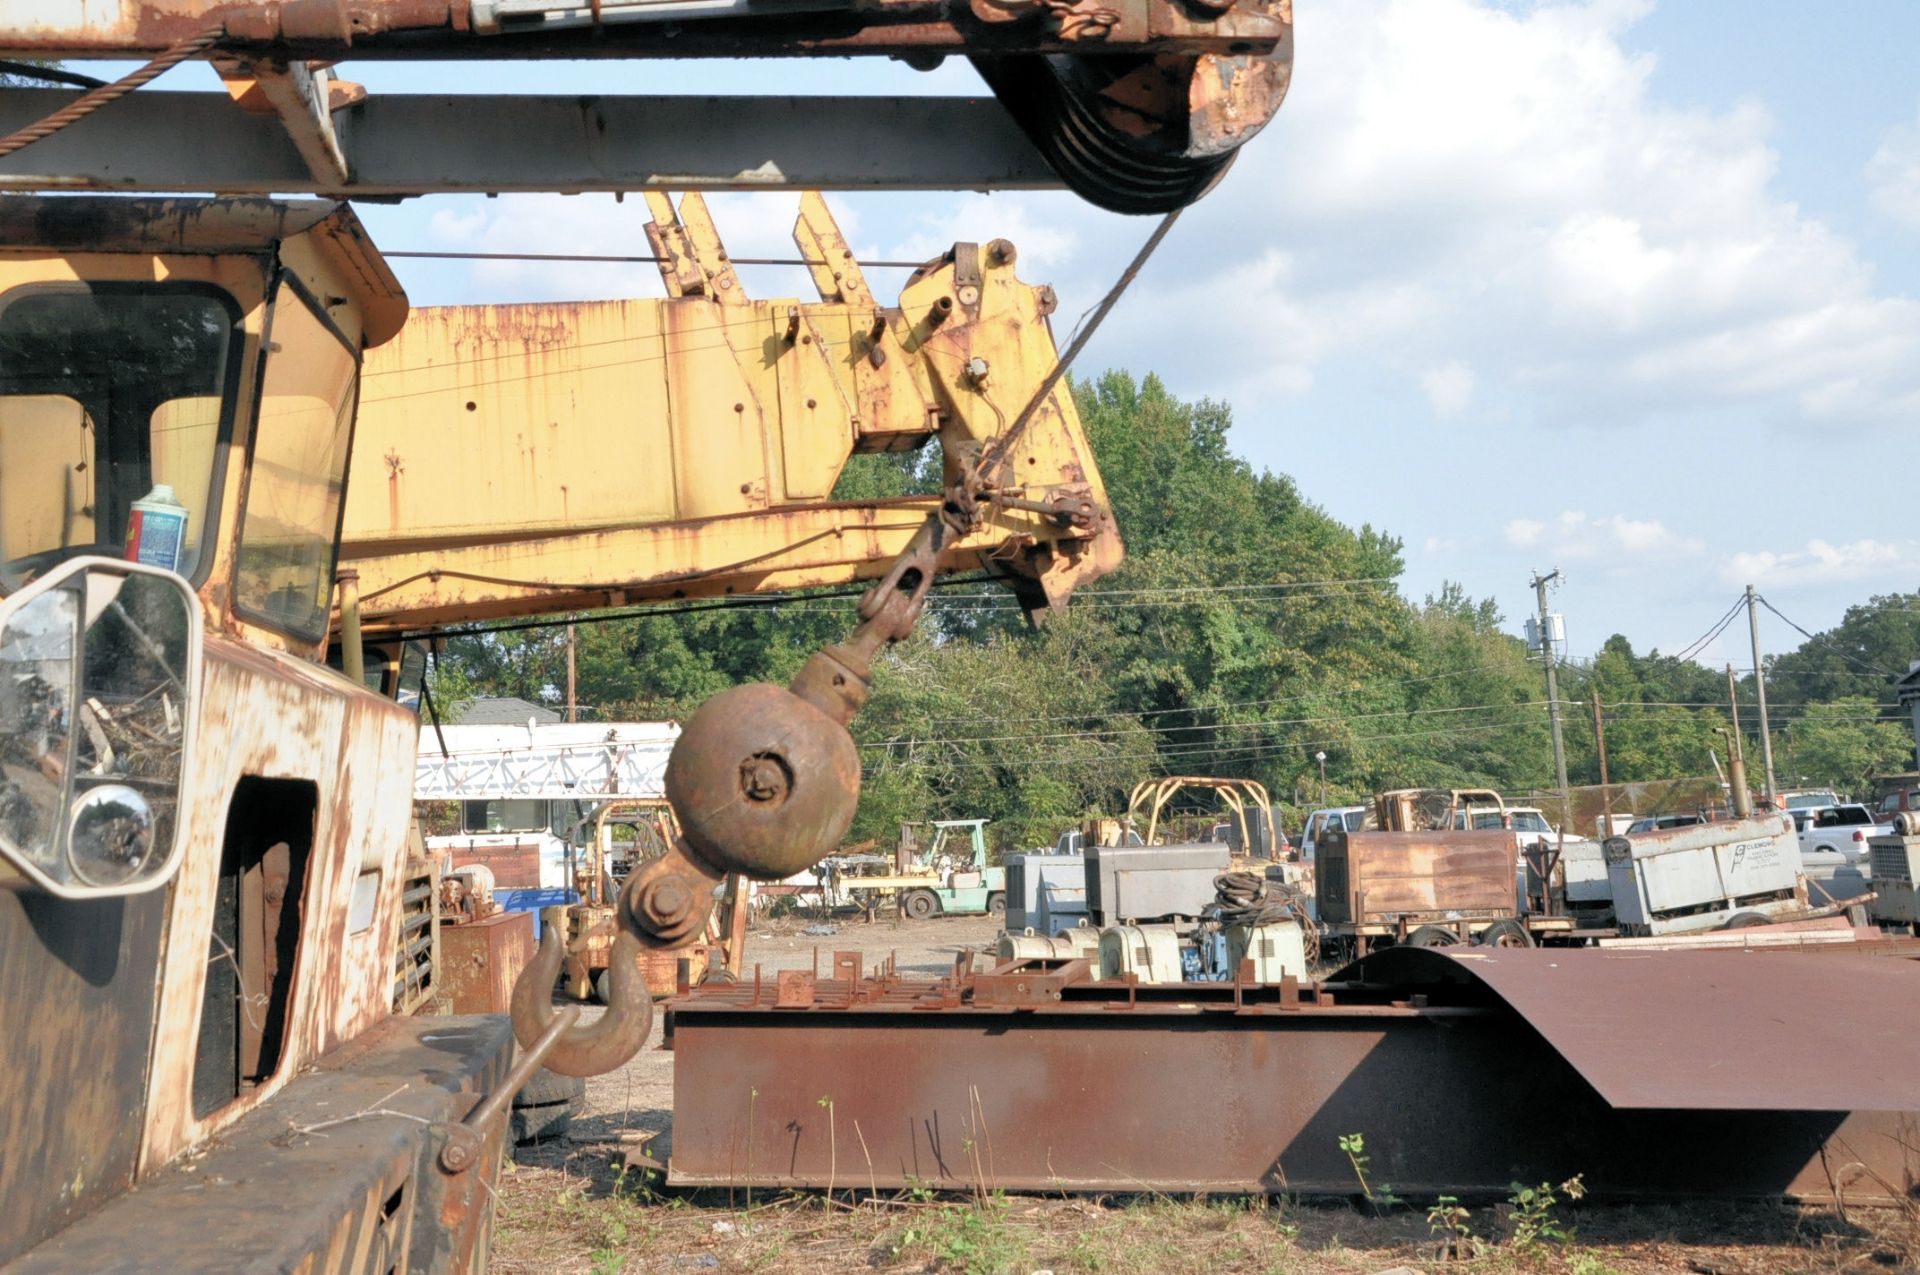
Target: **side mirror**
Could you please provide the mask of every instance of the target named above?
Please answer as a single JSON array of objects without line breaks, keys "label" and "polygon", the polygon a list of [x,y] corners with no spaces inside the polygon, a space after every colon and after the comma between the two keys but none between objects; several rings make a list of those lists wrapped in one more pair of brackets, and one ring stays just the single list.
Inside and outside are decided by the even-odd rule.
[{"label": "side mirror", "polygon": [[178,868],[184,846],[181,811],[197,706],[201,643],[201,611],[197,597],[178,575],[139,563],[91,557],[75,559],[0,601],[0,857],[32,885],[68,899],[140,893],[164,885]]}]

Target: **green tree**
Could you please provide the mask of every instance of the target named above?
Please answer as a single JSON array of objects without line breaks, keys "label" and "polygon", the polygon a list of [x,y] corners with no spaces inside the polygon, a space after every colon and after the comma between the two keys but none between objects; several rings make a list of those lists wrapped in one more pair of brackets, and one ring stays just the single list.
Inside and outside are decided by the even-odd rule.
[{"label": "green tree", "polygon": [[1908,770],[1913,759],[1913,737],[1908,727],[1869,697],[1855,696],[1806,707],[1782,733],[1779,764],[1797,782],[1802,776],[1814,785],[1834,787],[1843,792],[1864,793],[1871,775]]}]

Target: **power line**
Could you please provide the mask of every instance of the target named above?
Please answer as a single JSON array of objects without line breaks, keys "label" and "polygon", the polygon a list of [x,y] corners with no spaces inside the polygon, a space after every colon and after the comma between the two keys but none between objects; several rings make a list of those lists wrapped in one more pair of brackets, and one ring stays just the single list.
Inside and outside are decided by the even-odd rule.
[{"label": "power line", "polygon": [[1723,632],[1730,624],[1746,600],[1742,593],[1706,633],[1685,648],[1673,658],[1680,660],[1690,660]]},{"label": "power line", "polygon": [[1836,646],[1824,637],[1813,634],[1782,613],[1763,595],[1756,595],[1762,605],[1805,638],[1826,648],[1856,666],[1885,677],[1896,677],[1898,674],[1858,658]]}]

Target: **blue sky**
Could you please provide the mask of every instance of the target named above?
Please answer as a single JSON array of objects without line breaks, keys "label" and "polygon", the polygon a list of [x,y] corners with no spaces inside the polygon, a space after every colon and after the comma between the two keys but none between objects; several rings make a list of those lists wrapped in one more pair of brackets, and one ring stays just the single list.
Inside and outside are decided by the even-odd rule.
[{"label": "blue sky", "polygon": [[[1868,594],[1920,587],[1920,534],[1893,473],[1920,411],[1920,8],[1908,1],[1827,6],[1713,0],[1487,4],[1464,0],[1296,0],[1297,70],[1289,102],[1215,193],[1188,214],[1079,365],[1158,372],[1178,393],[1231,402],[1236,450],[1256,465],[1283,471],[1339,518],[1388,529],[1406,541],[1406,591],[1416,599],[1449,578],[1499,602],[1517,631],[1531,570],[1561,566],[1570,651],[1586,655],[1614,631],[1669,651],[1691,643],[1749,580],[1800,624],[1823,629]],[[1096,301],[1150,226],[1090,209],[1064,193],[833,195],[832,202],[863,255],[928,257],[956,239],[1013,238],[1027,278],[1055,284],[1066,316]],[[360,210],[384,248],[644,252],[637,197],[438,198]],[[765,63],[487,66],[487,84],[524,92],[972,92],[978,81],[955,62],[929,75],[877,63]],[[416,304],[660,294],[651,267],[397,262]],[[736,255],[781,253],[794,210],[790,196],[718,197],[715,212]],[[378,92],[467,91],[473,71],[457,67],[347,63],[338,73]],[[748,273],[758,295],[798,295],[804,283],[786,271]],[[1748,663],[1735,629],[1702,657]],[[1768,650],[1790,648],[1799,638],[1766,616]],[[884,297],[899,281],[882,271],[872,281]]]}]

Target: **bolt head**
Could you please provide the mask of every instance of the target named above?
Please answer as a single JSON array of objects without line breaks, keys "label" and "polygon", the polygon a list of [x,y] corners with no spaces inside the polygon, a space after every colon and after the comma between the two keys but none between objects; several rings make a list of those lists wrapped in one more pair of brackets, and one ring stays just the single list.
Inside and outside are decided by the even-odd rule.
[{"label": "bolt head", "polygon": [[648,886],[641,897],[641,910],[649,920],[662,927],[666,927],[683,918],[692,905],[693,899],[684,882],[675,877],[668,876],[655,881]]}]

